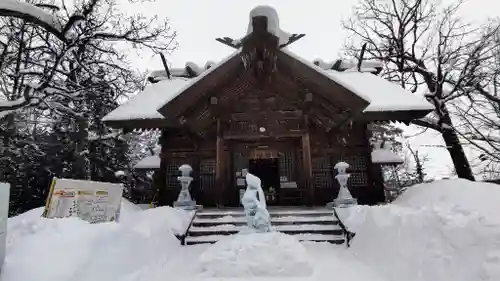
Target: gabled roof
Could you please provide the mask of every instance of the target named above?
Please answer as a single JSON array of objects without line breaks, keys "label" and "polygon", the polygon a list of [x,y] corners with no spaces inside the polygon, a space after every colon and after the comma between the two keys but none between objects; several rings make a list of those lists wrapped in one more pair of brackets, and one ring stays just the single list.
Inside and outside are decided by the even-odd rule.
[{"label": "gabled roof", "polygon": [[[425,116],[434,108],[423,97],[413,94],[397,85],[371,73],[371,67],[367,66],[369,72],[325,70],[321,67],[302,58],[287,50],[281,50],[279,54],[281,61],[288,60],[287,64],[303,69],[295,74],[306,71],[308,76],[313,75],[322,79],[322,83],[330,83],[331,89],[323,88],[335,100],[339,102],[349,98],[349,104],[362,109],[362,118],[375,121],[388,120],[396,120],[407,121]],[[174,112],[167,110],[174,102],[188,106],[206,94],[207,90],[215,86],[222,78],[226,79],[238,69],[243,67],[237,51],[232,54],[217,64],[202,72],[196,77],[191,79],[178,77],[162,80],[156,84],[148,85],[145,90],[103,118],[105,122],[112,126],[119,127],[140,127],[144,128],[173,126],[177,125],[176,115],[183,113],[179,111]],[[191,96],[185,95],[190,92]]]}]

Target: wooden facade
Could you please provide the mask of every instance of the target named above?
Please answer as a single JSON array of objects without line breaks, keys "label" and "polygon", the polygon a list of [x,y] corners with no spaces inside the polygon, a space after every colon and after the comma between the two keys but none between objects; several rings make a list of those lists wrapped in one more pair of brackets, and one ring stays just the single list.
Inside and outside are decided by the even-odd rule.
[{"label": "wooden facade", "polygon": [[[269,186],[274,188],[272,204],[283,205],[324,205],[337,195],[338,187],[333,166],[341,160],[352,165],[349,186],[360,203],[372,204],[384,200],[380,168],[371,164],[369,136],[366,122],[357,122],[349,115],[349,107],[341,107],[330,99],[311,91],[296,78],[278,70],[271,75],[269,80],[261,81],[252,69],[240,67],[228,81],[211,90],[209,94],[195,101],[182,112],[179,127],[164,130],[162,136],[161,166],[156,184],[159,191],[160,205],[170,205],[176,199],[180,188],[176,178],[179,173],[176,169],[182,164],[190,164],[194,168],[192,188],[192,194],[198,203],[208,206],[239,206],[239,196],[242,186],[238,186],[238,176],[243,169],[248,169],[262,178],[265,191],[270,192]],[[273,170],[274,175],[259,175],[250,165],[271,169],[272,161],[278,167]],[[336,91],[327,94],[334,96]]]},{"label": "wooden facade", "polygon": [[[316,68],[280,48],[291,43],[279,44],[278,38],[267,31],[267,17],[254,17],[252,21],[254,30],[240,41],[235,47],[239,50],[222,62],[206,71],[174,98],[157,110],[165,118],[138,119],[126,121],[108,121],[109,125],[126,129],[141,128],[162,128],[160,166],[155,173],[154,184],[158,192],[158,204],[171,205],[179,194],[180,186],[177,180],[179,165],[186,164],[192,165],[194,180],[191,184],[191,193],[197,203],[207,206],[239,206],[240,193],[245,184],[241,176],[242,170],[246,169],[260,177],[270,205],[323,205],[335,199],[339,188],[333,167],[338,161],[350,163],[348,187],[361,204],[373,204],[385,201],[380,167],[371,162],[370,132],[367,125],[374,120],[393,120],[390,114],[398,114],[398,120],[407,120],[427,114],[429,110],[412,111],[402,113],[390,112],[374,115],[366,115],[363,111],[370,103]],[[230,45],[230,37],[220,41]],[[292,35],[293,41],[304,35]]]}]

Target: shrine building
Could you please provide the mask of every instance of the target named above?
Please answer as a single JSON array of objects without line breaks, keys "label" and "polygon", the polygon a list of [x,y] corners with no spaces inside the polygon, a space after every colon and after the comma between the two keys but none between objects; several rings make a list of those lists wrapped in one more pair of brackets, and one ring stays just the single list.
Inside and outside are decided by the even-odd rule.
[{"label": "shrine building", "polygon": [[193,166],[191,194],[198,204],[206,206],[238,206],[241,193],[246,186],[241,173],[244,168],[262,179],[263,188],[268,196],[268,205],[291,206],[324,205],[336,197],[339,187],[333,166],[342,160],[350,165],[348,187],[360,204],[374,204],[384,201],[383,179],[380,164],[372,159],[371,125],[378,122],[402,122],[407,124],[412,120],[426,116],[434,108],[426,100],[377,75],[383,70],[381,63],[370,61],[352,62],[341,59],[328,63],[318,60],[310,62],[289,50],[287,46],[303,37],[303,34],[290,34],[280,28],[276,11],[270,7],[260,6],[251,11],[247,33],[237,40],[226,37],[216,39],[235,50],[228,57],[217,63],[207,63],[203,68],[191,63],[180,69],[169,69],[164,60],[165,70],[152,72],[149,85],[140,93],[104,117],[106,125],[126,131],[161,129],[161,152],[138,163],[136,168],[155,170],[153,182],[159,205],[170,205],[176,200],[180,190],[178,166],[185,164]]}]

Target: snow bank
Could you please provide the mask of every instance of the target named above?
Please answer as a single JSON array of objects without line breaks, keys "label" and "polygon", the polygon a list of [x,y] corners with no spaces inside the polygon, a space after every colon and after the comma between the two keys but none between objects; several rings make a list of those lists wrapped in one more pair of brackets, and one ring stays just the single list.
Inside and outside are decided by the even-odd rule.
[{"label": "snow bank", "polygon": [[349,229],[356,232],[351,249],[353,255],[379,273],[392,280],[422,281],[426,280],[441,281],[500,280],[500,221],[497,217],[499,212],[500,188],[492,184],[470,182],[465,180],[448,180],[413,186],[397,200],[395,204],[374,207],[360,206],[353,208],[351,215],[345,222]]},{"label": "snow bank", "polygon": [[168,207],[151,209],[143,211],[135,205],[125,200],[122,204],[123,212],[123,219],[118,223],[113,222],[96,224],[90,224],[77,218],[53,219],[40,218],[43,208],[39,208],[9,219],[8,245],[6,259],[1,280],[8,281],[17,281],[34,280],[41,281],[92,280],[96,281],[119,280],[127,280],[134,277],[142,267],[176,257],[171,252],[176,251],[181,247],[178,239],[173,235],[184,231],[193,214]]},{"label": "snow bank", "polygon": [[434,207],[447,208],[453,210],[470,212],[479,214],[490,220],[500,223],[500,192],[500,185],[482,182],[474,182],[463,179],[455,179],[451,180],[441,180],[426,184],[421,184],[410,187],[407,191],[397,198],[393,203],[402,206],[415,208]]},{"label": "snow bank", "polygon": [[241,234],[228,237],[219,241],[200,255],[200,263],[205,275],[212,277],[247,277],[280,276],[307,276],[313,274],[313,269],[307,252],[305,248],[297,239],[292,236],[278,232]]}]

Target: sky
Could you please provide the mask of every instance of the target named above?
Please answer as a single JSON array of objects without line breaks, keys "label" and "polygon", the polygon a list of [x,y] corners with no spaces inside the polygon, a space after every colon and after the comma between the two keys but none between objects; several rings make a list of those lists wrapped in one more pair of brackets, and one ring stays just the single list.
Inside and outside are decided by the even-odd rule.
[{"label": "sky", "polygon": [[[339,58],[343,44],[349,35],[346,31],[342,29],[341,21],[348,18],[352,13],[353,7],[360,0],[269,0],[265,1],[247,0],[184,0],[180,1],[164,0],[159,0],[155,2],[125,7],[128,11],[139,12],[146,16],[156,16],[169,19],[173,30],[177,32],[177,39],[179,46],[167,59],[171,67],[183,67],[186,62],[193,62],[202,66],[208,61],[218,61],[232,53],[233,49],[216,41],[215,38],[227,36],[236,39],[245,35],[248,24],[250,10],[257,5],[268,5],[274,7],[278,12],[281,28],[290,33],[303,33],[307,35],[290,46],[290,50],[310,61],[317,58],[327,61],[332,61]],[[435,178],[447,177],[452,169],[451,158],[444,147],[435,147],[443,144],[442,138],[435,132],[429,131],[423,134],[408,139],[414,149],[418,149],[421,155],[430,157],[426,164],[430,178]],[[464,20],[479,23],[490,17],[500,16],[500,2],[496,0],[470,0],[461,6],[459,13]],[[152,57],[148,54],[133,60],[135,66],[141,69],[154,70],[163,68],[159,57]],[[420,131],[414,127],[405,127],[405,135],[414,135]],[[450,3],[454,0],[442,0],[444,4]]]},{"label": "sky", "polygon": [[[241,0],[237,1],[231,0],[159,0],[155,2],[127,7],[129,11],[140,12],[147,16],[156,16],[169,19],[173,30],[177,32],[177,40],[180,46],[167,58],[172,67],[182,67],[187,62],[194,62],[202,66],[208,61],[217,61],[232,53],[232,48],[215,41],[215,38],[227,36],[233,38],[244,37],[248,23],[248,15],[251,9],[258,5],[268,5],[273,7],[278,11],[281,28],[290,33],[303,33],[307,35],[290,46],[290,50],[309,60],[320,58],[326,61],[332,61],[338,58],[344,43],[349,34],[342,29],[341,20],[349,17],[352,13],[353,6],[357,4],[360,0],[344,0],[340,1],[328,0]],[[469,0],[462,7],[461,13],[469,20],[476,21],[481,20],[489,16],[500,16],[500,2],[493,0]],[[162,65],[159,57],[144,56],[136,63],[137,67],[149,69],[161,69]],[[453,0],[443,0],[444,4]]]}]

